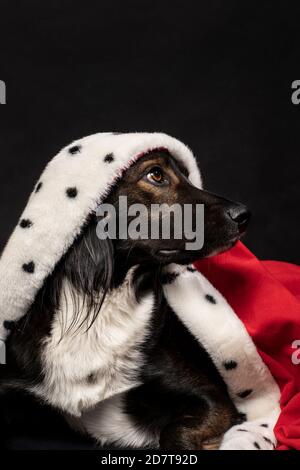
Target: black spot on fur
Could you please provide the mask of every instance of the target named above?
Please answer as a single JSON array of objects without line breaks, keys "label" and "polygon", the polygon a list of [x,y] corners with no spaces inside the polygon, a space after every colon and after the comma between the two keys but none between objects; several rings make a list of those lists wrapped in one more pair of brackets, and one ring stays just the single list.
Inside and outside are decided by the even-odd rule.
[{"label": "black spot on fur", "polygon": [[106,163],[110,163],[114,161],[114,157],[113,153],[111,153],[107,154],[104,158],[104,162]]},{"label": "black spot on fur", "polygon": [[177,273],[165,273],[161,275],[161,284],[164,285],[173,283],[176,278],[177,278],[179,274]]},{"label": "black spot on fur", "polygon": [[232,370],[236,368],[238,364],[237,363],[236,361],[232,360],[228,361],[223,362],[223,365],[226,370]]},{"label": "black spot on fur", "polygon": [[273,445],[273,442],[268,438],[264,436],[263,437],[263,438],[268,444]]},{"label": "black spot on fur", "polygon": [[240,428],[239,430],[238,428],[238,431],[243,432],[250,432],[248,430]]},{"label": "black spot on fur", "polygon": [[28,228],[32,226],[33,225],[32,221],[31,221],[28,219],[23,219],[19,222],[21,223],[19,224],[21,228]]},{"label": "black spot on fur", "polygon": [[97,373],[92,373],[88,375],[87,379],[87,383],[90,384],[95,384],[97,381],[98,377]]},{"label": "black spot on fur", "polygon": [[206,300],[212,304],[216,304],[217,303],[215,298],[211,295],[210,294],[206,294],[205,297]]},{"label": "black spot on fur", "polygon": [[264,423],[259,426],[267,428],[270,426],[268,424]]},{"label": "black spot on fur", "polygon": [[256,442],[253,443],[256,449],[260,450],[261,449],[260,445]]},{"label": "black spot on fur", "polygon": [[36,187],[35,192],[36,193],[38,193],[42,187],[43,183],[41,182],[39,182]]},{"label": "black spot on fur", "polygon": [[30,273],[34,273],[35,267],[34,261],[33,263],[31,260],[31,262],[23,264],[23,266],[22,267],[25,272]]},{"label": "black spot on fur", "polygon": [[68,196],[70,198],[76,198],[78,193],[78,191],[76,187],[71,187],[66,190],[67,197]]},{"label": "black spot on fur", "polygon": [[237,394],[237,396],[241,398],[245,398],[249,396],[253,391],[252,389],[247,389]]},{"label": "black spot on fur", "polygon": [[81,148],[83,148],[79,145],[74,145],[76,146],[71,146],[73,147],[69,148],[69,153],[73,155],[81,152]]},{"label": "black spot on fur", "polygon": [[3,322],[3,325],[6,330],[11,331],[13,330],[15,326],[15,322],[11,321],[7,321],[7,320]]},{"label": "black spot on fur", "polygon": [[189,267],[188,265],[187,270],[191,272],[196,272],[197,270],[197,269],[190,266]]}]

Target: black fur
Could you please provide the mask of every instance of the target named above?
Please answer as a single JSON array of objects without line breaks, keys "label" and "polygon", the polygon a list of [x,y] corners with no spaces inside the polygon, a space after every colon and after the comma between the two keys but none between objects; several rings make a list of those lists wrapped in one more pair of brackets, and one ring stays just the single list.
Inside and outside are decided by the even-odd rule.
[{"label": "black fur", "polygon": [[232,370],[236,368],[237,368],[238,365],[236,361],[231,360],[231,361],[224,362],[223,365],[226,370]]},{"label": "black fur", "polygon": [[33,274],[35,270],[35,263],[33,261],[29,261],[31,262],[25,263],[23,264],[22,269],[26,272],[32,274]]},{"label": "black fur", "polygon": [[42,187],[43,183],[41,182],[39,182],[36,187],[35,192],[38,193]]},{"label": "black fur", "polygon": [[206,294],[205,297],[206,300],[210,303],[215,304],[217,303],[215,298],[211,295],[210,294]]},{"label": "black fur", "polygon": [[238,397],[242,398],[246,398],[251,394],[253,390],[252,389],[248,389],[246,390],[245,390],[237,394]]},{"label": "black fur", "polygon": [[21,223],[19,224],[21,228],[28,228],[32,226],[33,224],[31,220],[27,219],[23,219],[19,222]]},{"label": "black fur", "polygon": [[76,145],[69,148],[69,153],[73,155],[81,152],[81,147],[80,145]]},{"label": "black fur", "polygon": [[111,154],[107,154],[104,158],[104,162],[107,163],[112,163],[114,161],[114,157],[113,153],[109,153]]},{"label": "black fur", "polygon": [[71,188],[67,188],[66,193],[69,198],[76,198],[78,193],[78,191],[76,187],[69,187]]}]

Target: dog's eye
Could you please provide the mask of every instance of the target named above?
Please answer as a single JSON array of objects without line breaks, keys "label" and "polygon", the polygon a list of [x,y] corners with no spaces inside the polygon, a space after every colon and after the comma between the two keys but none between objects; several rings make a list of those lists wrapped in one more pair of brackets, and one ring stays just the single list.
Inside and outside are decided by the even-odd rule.
[{"label": "dog's eye", "polygon": [[148,173],[147,176],[148,182],[149,180],[152,184],[159,185],[164,185],[168,184],[168,181],[165,177],[163,172],[161,168],[157,166],[157,167],[152,168]]}]

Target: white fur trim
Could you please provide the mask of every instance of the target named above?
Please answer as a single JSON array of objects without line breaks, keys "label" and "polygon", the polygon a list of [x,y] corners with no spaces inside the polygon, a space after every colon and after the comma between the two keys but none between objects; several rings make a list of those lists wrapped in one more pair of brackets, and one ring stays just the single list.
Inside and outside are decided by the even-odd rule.
[{"label": "white fur trim", "polygon": [[[245,327],[224,298],[210,283],[205,277],[198,272],[191,272],[184,268],[171,264],[168,270],[179,274],[173,283],[164,286],[165,294],[171,307],[193,335],[206,349],[223,378],[228,387],[229,392],[238,410],[246,414],[248,422],[255,422],[262,419],[273,430],[280,412],[279,400],[280,396],[280,391],[269,370],[260,357]],[[253,439],[249,438],[251,443],[253,449]],[[275,442],[274,434],[271,441]],[[257,427],[263,433],[264,429]],[[231,366],[236,363],[236,367]]]},{"label": "white fur trim", "polygon": [[276,446],[276,441],[273,430],[274,424],[274,419],[266,419],[247,422],[240,425],[233,426],[224,436],[219,450],[273,450]]}]

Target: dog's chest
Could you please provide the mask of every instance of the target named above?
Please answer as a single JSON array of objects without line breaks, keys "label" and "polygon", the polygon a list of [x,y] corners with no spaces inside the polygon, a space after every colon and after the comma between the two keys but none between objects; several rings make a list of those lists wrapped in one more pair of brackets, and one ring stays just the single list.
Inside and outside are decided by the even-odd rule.
[{"label": "dog's chest", "polygon": [[[89,330],[82,329],[76,332],[75,328],[62,336],[62,324],[69,325],[72,320],[72,306],[71,295],[68,285],[65,285],[60,308],[55,317],[51,335],[45,342],[42,359],[45,378],[42,384],[35,388],[34,392],[53,405],[70,413],[78,416],[83,411],[95,405],[100,401],[138,385],[137,374],[143,363],[143,357],[140,346],[146,338],[153,309],[154,298],[150,293],[137,303],[131,283],[127,278],[120,288],[116,289],[107,296],[95,322]],[[81,307],[83,319],[86,314],[83,304]]]}]

